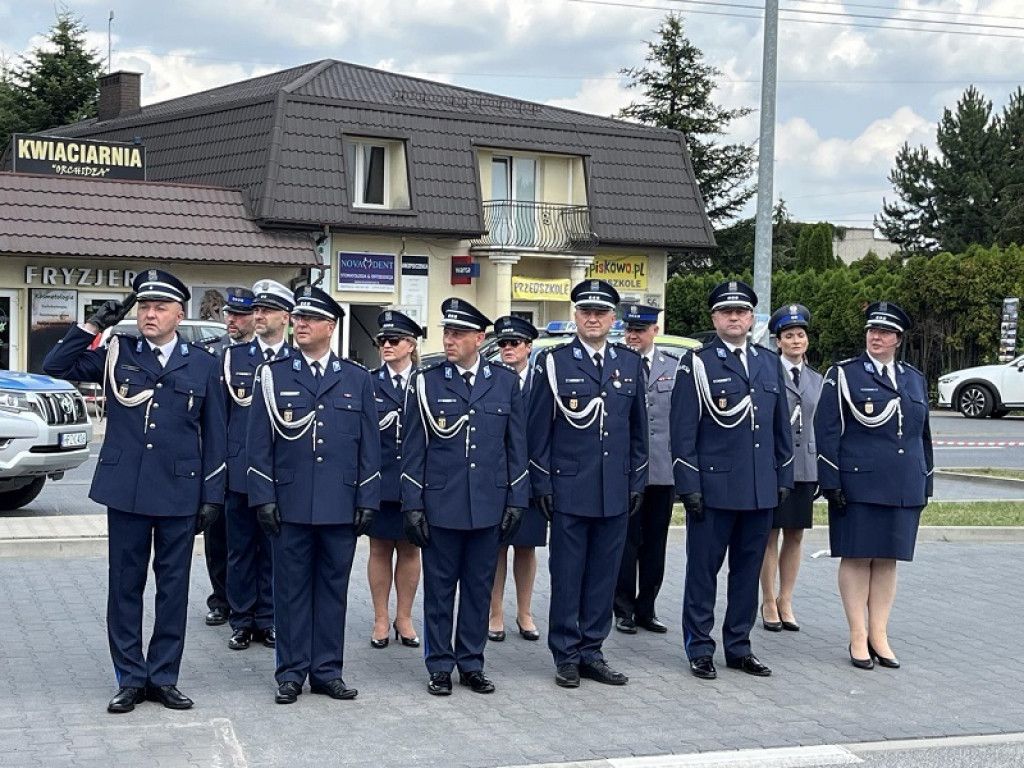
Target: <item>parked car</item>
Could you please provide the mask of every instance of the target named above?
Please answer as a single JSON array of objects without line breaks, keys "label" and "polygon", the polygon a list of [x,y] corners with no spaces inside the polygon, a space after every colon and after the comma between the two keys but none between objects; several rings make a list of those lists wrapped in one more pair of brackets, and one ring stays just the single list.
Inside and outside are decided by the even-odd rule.
[{"label": "parked car", "polygon": [[945,374],[938,379],[938,407],[955,409],[968,418],[1003,417],[1012,409],[1024,408],[1024,354],[1009,362],[969,368]]},{"label": "parked car", "polygon": [[46,376],[27,373],[0,371],[0,511],[11,511],[27,505],[39,495],[47,479],[58,480],[68,471],[88,460],[93,428],[82,395],[68,382]]}]

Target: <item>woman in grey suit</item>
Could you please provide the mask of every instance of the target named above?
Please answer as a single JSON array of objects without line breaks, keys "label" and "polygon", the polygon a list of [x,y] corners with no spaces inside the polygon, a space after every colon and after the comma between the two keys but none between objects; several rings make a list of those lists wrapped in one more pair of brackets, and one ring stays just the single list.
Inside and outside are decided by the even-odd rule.
[{"label": "woman in grey suit", "polygon": [[[779,308],[769,320],[769,329],[776,338],[784,368],[794,450],[794,489],[786,501],[775,510],[772,531],[769,538],[761,570],[762,604],[762,622],[765,629],[774,632],[800,630],[792,609],[792,596],[800,565],[803,530],[812,527],[812,506],[817,484],[817,461],[813,428],[813,421],[823,376],[806,364],[805,355],[808,345],[809,310],[802,305],[794,304]],[[775,594],[776,575],[779,588]],[[780,530],[782,543],[779,548]]]}]

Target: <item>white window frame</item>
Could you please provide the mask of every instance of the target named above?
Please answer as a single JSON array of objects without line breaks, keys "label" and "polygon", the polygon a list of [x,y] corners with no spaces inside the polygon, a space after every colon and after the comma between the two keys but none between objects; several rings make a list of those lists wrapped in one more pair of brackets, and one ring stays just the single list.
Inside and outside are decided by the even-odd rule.
[{"label": "white window frame", "polygon": [[[353,206],[361,208],[380,209],[389,209],[391,200],[390,180],[392,147],[387,143],[382,143],[359,139],[350,142],[354,148],[355,162],[353,186]],[[366,186],[368,169],[366,167],[366,150],[367,149],[381,149],[383,153],[383,203],[366,202],[363,198]]]}]

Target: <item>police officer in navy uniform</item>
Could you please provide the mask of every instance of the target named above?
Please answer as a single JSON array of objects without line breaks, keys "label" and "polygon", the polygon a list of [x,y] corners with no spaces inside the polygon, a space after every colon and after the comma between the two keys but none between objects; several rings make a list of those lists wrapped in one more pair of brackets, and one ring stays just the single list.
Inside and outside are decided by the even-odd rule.
[{"label": "police officer in navy uniform", "polygon": [[653,633],[667,633],[668,627],[656,617],[655,603],[663,581],[668,533],[674,498],[674,484],[669,429],[671,398],[679,358],[654,345],[654,339],[659,331],[658,322],[659,308],[637,304],[622,304],[622,319],[626,325],[625,339],[627,344],[642,355],[646,376],[649,440],[648,482],[639,512],[630,518],[616,589],[614,607],[617,631],[636,635],[638,626]]},{"label": "police officer in navy uniform", "polygon": [[756,676],[770,676],[771,670],[752,653],[749,636],[757,609],[759,573],[776,506],[785,500],[793,484],[793,453],[782,363],[774,353],[747,340],[757,299],[753,290],[741,281],[728,281],[714,288],[707,299],[717,337],[699,350],[681,355],[671,404],[671,436],[676,487],[686,508],[687,556],[683,603],[684,646],[693,675],[704,680],[718,676],[713,661],[715,643],[709,635],[713,626],[718,573],[728,551],[729,565],[726,614],[722,627],[726,665]]},{"label": "police officer in navy uniform", "polygon": [[607,341],[620,298],[614,287],[602,280],[587,280],[572,288],[577,336],[573,341],[541,352],[535,362],[528,425],[532,492],[542,512],[551,522],[549,563],[552,595],[550,605],[548,642],[556,667],[555,684],[569,688],[579,687],[581,676],[609,685],[624,685],[629,678],[606,664],[601,647],[612,626],[614,592],[627,531],[627,516],[639,511],[648,477],[648,426],[645,394],[646,382],[641,356],[629,347]]},{"label": "police officer in navy uniform", "polygon": [[[44,370],[52,376],[106,384],[108,425],[89,497],[108,508],[109,589],[107,611],[108,636],[119,689],[107,706],[112,713],[128,712],[147,697],[173,709],[189,709],[193,702],[176,688],[184,642],[190,570],[195,536],[220,515],[225,491],[226,428],[224,403],[217,359],[202,347],[185,342],[177,332],[190,291],[174,275],[158,269],[144,269],[133,282],[134,296],[122,303],[108,300],[84,325],[72,327],[44,361]],[[139,335],[115,334],[106,349],[88,349],[97,333],[122,321],[137,297]],[[151,556],[156,582],[155,622],[148,648],[144,651],[142,628],[144,593]]]},{"label": "police officer in navy uniform", "polygon": [[365,533],[380,503],[380,448],[372,379],[366,369],[354,362],[338,358],[330,349],[330,340],[344,311],[330,295],[315,286],[305,286],[295,294],[293,316],[295,349],[289,358],[280,357],[259,367],[250,413],[247,445],[249,503],[257,509],[258,521],[273,541],[274,611],[277,636],[276,701],[280,704],[295,703],[308,676],[312,692],[341,700],[356,698],[357,690],[346,685],[342,675],[348,584],[358,535]]},{"label": "police officer in navy uniform", "polygon": [[[284,338],[294,297],[292,291],[276,281],[266,279],[255,282],[248,305],[253,316],[254,337],[231,345],[221,353],[223,382],[226,390],[228,414],[228,489],[225,502],[225,517],[227,521],[227,595],[230,608],[230,622],[233,633],[227,644],[231,650],[247,649],[254,639],[273,649],[276,642],[273,613],[272,572],[272,547],[269,539],[258,523],[256,512],[248,503],[246,445],[248,420],[257,368],[265,362],[290,355],[290,347]],[[232,307],[232,293],[228,292],[228,305]]]},{"label": "police officer in navy uniform", "polygon": [[[495,686],[483,672],[489,608],[499,545],[516,533],[529,497],[524,409],[517,375],[504,364],[485,361],[478,352],[491,321],[468,302],[451,297],[441,306],[445,362],[417,370],[409,385],[403,422],[406,427],[400,489],[408,539],[423,549],[425,662],[429,674],[428,693],[448,696],[452,690],[451,671],[457,666],[461,684],[478,693],[492,693]],[[459,612],[452,645],[456,590],[459,594]]]},{"label": "police officer in navy uniform", "polygon": [[912,561],[921,512],[932,492],[933,459],[926,380],[920,372],[897,357],[904,333],[912,327],[911,318],[897,305],[882,300],[867,307],[866,351],[858,357],[838,363],[827,371],[814,419],[818,452],[818,482],[829,505],[830,555],[842,558],[839,568],[839,588],[850,631],[849,656],[855,668],[870,669],[876,664],[894,669],[901,665],[889,644],[887,626],[895,595],[897,560]]},{"label": "police officer in navy uniform", "polygon": [[[223,515],[219,516],[204,534],[204,554],[212,590],[206,601],[208,609],[205,620],[207,625],[218,626],[226,623],[230,612],[230,603],[227,589],[228,545],[227,521],[229,505]],[[249,342],[254,336],[253,293],[248,288],[230,287],[226,289],[226,303],[221,310],[228,330],[222,337],[210,343],[207,348],[219,356],[232,344]],[[243,485],[245,468],[243,465],[241,479]],[[229,463],[229,487],[231,468]]]}]

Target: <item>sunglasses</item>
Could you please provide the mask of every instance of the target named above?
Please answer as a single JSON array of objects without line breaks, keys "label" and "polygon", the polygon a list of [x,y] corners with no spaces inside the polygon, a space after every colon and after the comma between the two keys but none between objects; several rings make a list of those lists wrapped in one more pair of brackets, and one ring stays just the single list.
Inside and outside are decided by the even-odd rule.
[{"label": "sunglasses", "polygon": [[499,348],[512,347],[514,348],[519,346],[524,343],[522,339],[504,339],[497,342]]},{"label": "sunglasses", "polygon": [[382,347],[386,345],[391,346],[396,346],[402,341],[404,337],[399,336],[395,337],[390,336],[386,337],[380,337],[378,340],[380,346]]}]

